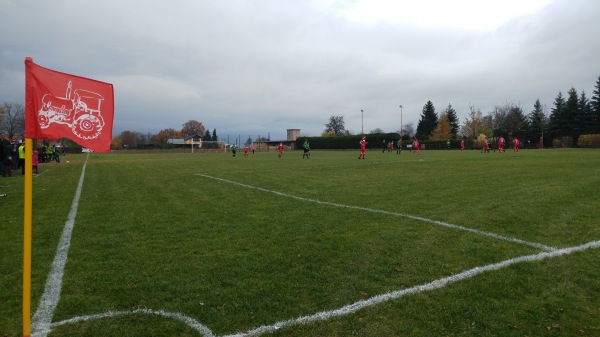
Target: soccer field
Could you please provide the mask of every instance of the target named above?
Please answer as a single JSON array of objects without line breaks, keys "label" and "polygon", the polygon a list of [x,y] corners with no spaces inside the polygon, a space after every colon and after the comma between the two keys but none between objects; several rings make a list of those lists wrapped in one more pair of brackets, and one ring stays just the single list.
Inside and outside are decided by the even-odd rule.
[{"label": "soccer field", "polygon": [[[483,154],[478,151],[422,151],[420,155],[388,153],[369,149],[365,160],[357,160],[358,151],[312,151],[311,159],[302,159],[302,151],[287,151],[280,159],[274,151],[234,157],[226,153],[124,153],[67,155],[60,164],[41,164],[39,176],[34,177],[32,292],[32,330],[36,336],[238,336],[265,334],[271,336],[600,336],[600,150],[558,149]],[[0,199],[0,243],[2,250],[0,285],[0,335],[21,336],[21,286],[23,215],[23,180],[20,175],[0,180],[0,192],[10,196]]]}]

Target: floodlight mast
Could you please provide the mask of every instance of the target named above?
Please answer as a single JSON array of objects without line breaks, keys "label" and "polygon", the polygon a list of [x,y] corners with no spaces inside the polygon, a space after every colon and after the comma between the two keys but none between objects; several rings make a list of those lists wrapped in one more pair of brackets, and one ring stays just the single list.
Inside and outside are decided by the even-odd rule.
[{"label": "floodlight mast", "polygon": [[361,108],[361,134],[364,135],[364,112]]},{"label": "floodlight mast", "polygon": [[402,117],[403,113],[402,112],[403,107],[404,106],[400,105],[399,106],[401,110],[401,120],[400,135],[401,139],[402,137],[402,133],[403,129],[402,131],[403,126]]}]

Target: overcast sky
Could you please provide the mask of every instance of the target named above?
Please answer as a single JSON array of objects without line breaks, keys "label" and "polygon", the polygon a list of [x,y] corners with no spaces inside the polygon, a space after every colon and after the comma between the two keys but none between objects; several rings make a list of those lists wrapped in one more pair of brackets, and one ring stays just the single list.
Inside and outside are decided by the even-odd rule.
[{"label": "overcast sky", "polygon": [[430,99],[439,113],[451,103],[462,123],[472,105],[486,114],[496,106],[512,103],[520,104],[527,115],[538,97],[549,111],[559,91],[565,94],[572,87],[590,97],[600,73],[600,0],[416,0],[412,1],[356,0],[186,0],[168,1],[146,0],[0,0],[0,104],[7,102],[24,104],[24,58],[30,55],[37,64],[51,69],[112,83],[115,90],[114,136],[125,130],[154,133],[167,128],[180,129],[187,120],[199,120],[222,139],[270,134],[272,139],[284,139],[288,128],[301,129],[301,135],[318,136],[332,115],[343,115],[346,128],[354,133],[369,132],[377,127],[391,133],[399,130],[401,111],[404,124],[412,122],[416,128],[424,104]]}]

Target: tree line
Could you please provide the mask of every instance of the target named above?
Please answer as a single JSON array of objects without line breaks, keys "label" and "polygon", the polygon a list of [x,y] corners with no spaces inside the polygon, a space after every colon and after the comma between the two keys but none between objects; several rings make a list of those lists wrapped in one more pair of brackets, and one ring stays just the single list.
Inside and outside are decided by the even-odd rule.
[{"label": "tree line", "polygon": [[[111,149],[161,148],[162,149],[168,148],[173,146],[169,139],[179,139],[199,135],[203,141],[218,141],[216,128],[211,132],[201,122],[194,120],[189,120],[182,125],[182,129],[178,130],[171,128],[161,130],[156,134],[136,132],[137,131],[124,131],[112,138]],[[24,109],[23,105],[12,103],[4,103],[0,108],[0,135],[10,140],[24,138],[25,122]],[[79,147],[72,141],[64,139],[61,144],[68,147]],[[43,144],[50,145],[50,140],[42,140]]]},{"label": "tree line", "polygon": [[[434,105],[430,100],[425,103],[415,133],[411,124],[404,125],[397,133],[404,138],[414,137],[423,141],[440,141],[464,139],[469,140],[476,144],[480,142],[484,137],[497,138],[501,136],[510,139],[515,138],[536,144],[541,137],[545,145],[560,147],[580,146],[579,141],[583,135],[596,135],[595,139],[600,137],[600,77],[598,77],[591,99],[587,98],[585,90],[579,94],[574,87],[569,90],[566,98],[559,92],[549,113],[539,99],[536,100],[530,112],[526,113],[520,105],[512,103],[497,106],[485,116],[476,106],[469,106],[469,112],[464,121],[460,124],[455,110],[450,103],[438,116]],[[321,136],[347,136],[352,134],[344,126],[343,116],[331,116]],[[384,133],[380,128],[371,130],[371,134]]]},{"label": "tree line", "polygon": [[[536,100],[530,112],[526,113],[520,105],[511,102],[496,107],[485,115],[475,106],[470,106],[468,115],[461,124],[451,103],[438,115],[433,104],[430,100],[425,103],[415,132],[412,122],[404,125],[396,132],[404,138],[415,137],[423,141],[435,141],[467,139],[476,143],[483,137],[492,137],[518,138],[524,141],[536,142],[542,137],[545,145],[560,146],[580,146],[580,138],[584,135],[600,135],[600,130],[600,75],[589,100],[584,90],[579,94],[575,88],[569,89],[565,98],[561,91],[557,95],[549,112],[539,99]],[[183,124],[181,130],[170,128],[161,130],[156,134],[144,133],[133,131],[124,131],[112,139],[111,148],[115,149],[147,147],[168,148],[173,144],[168,140],[200,135],[203,141],[218,141],[216,129],[211,132],[200,121],[190,120]],[[0,108],[0,134],[10,139],[23,138],[25,125],[23,105],[5,102]],[[331,116],[321,136],[346,136],[351,134],[344,126],[343,116]],[[382,129],[374,129],[369,133],[374,134],[383,133]]]},{"label": "tree line", "polygon": [[133,131],[123,131],[117,136],[113,137],[111,145],[111,149],[119,150],[124,149],[151,148],[166,149],[174,146],[171,140],[176,139],[184,139],[198,135],[204,141],[218,141],[217,132],[215,128],[211,133],[209,129],[204,126],[203,123],[195,120],[189,120],[182,125],[182,129],[178,130],[172,128],[162,129],[156,134],[149,133],[145,134]]}]

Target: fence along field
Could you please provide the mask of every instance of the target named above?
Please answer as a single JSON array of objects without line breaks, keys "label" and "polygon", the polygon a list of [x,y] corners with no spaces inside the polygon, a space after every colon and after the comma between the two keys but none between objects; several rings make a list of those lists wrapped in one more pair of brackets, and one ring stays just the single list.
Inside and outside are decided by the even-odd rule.
[{"label": "fence along field", "polygon": [[[286,152],[281,160],[271,152],[233,159],[229,154],[117,155],[96,154],[71,156],[69,165],[53,166],[33,187],[42,199],[54,195],[45,191],[62,188],[71,198],[60,197],[56,219],[34,216],[34,223],[44,223],[44,241],[34,234],[34,310],[38,305],[67,215],[74,204],[78,204],[59,297],[51,317],[45,319],[50,335],[198,335],[217,336],[268,333],[303,336],[322,335],[525,335],[551,331],[596,333],[598,328],[598,220],[600,160],[597,151],[555,150],[502,155],[452,151],[425,151],[419,156],[385,154],[369,150],[366,160],[356,161],[354,152],[314,152],[310,160],[301,160],[301,152]],[[87,159],[79,202],[72,202]],[[19,315],[11,311],[13,320]]]}]

